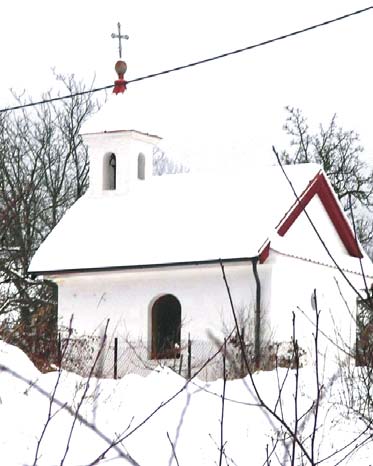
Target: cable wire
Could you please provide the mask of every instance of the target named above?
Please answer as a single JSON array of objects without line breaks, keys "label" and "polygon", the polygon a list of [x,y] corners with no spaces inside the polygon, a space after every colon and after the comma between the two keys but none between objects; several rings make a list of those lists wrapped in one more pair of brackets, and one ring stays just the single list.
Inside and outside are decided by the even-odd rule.
[{"label": "cable wire", "polygon": [[355,11],[333,19],[329,20],[283,35],[251,45],[232,51],[228,52],[212,57],[204,59],[174,68],[127,81],[127,84],[140,81],[147,79],[156,77],[195,66],[203,64],[237,54],[263,46],[310,31],[348,18],[368,11],[373,9],[373,5],[363,9]]},{"label": "cable wire", "polygon": [[44,104],[75,97],[87,94],[95,93],[96,92],[109,89],[114,87],[114,84],[101,87],[78,92],[71,94],[56,97],[35,102],[32,102],[15,106],[0,109],[0,113],[4,113],[8,111],[11,111],[20,109]]},{"label": "cable wire", "polygon": [[[337,22],[366,12],[373,9],[373,5],[323,22],[270,39],[238,49],[190,63],[155,73],[136,78],[126,81],[126,85],[133,83],[142,81],[171,73],[207,63],[224,58],[267,45],[305,33]],[[6,112],[53,102],[70,98],[82,95],[89,94],[113,88],[114,84],[105,86],[71,94],[29,103],[0,109],[0,113]]]}]

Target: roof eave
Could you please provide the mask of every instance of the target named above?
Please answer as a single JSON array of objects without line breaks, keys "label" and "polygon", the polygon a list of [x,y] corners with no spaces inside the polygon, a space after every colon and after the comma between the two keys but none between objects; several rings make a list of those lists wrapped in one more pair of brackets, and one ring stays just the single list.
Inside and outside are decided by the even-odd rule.
[{"label": "roof eave", "polygon": [[221,262],[228,263],[236,263],[257,260],[260,256],[254,256],[252,257],[224,258],[210,259],[206,260],[188,261],[170,262],[164,263],[144,264],[100,267],[82,268],[61,269],[49,270],[35,270],[28,272],[32,277],[43,276],[48,276],[46,277],[68,274],[76,274],[115,271],[152,269],[170,267],[179,267],[198,266],[218,264]]}]

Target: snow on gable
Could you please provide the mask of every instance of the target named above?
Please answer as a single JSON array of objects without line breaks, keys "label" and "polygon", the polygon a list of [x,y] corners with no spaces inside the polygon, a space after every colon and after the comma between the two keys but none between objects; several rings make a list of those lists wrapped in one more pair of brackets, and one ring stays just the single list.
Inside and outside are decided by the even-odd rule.
[{"label": "snow on gable", "polygon": [[294,205],[277,227],[277,233],[273,235],[266,247],[266,257],[270,248],[280,253],[324,265],[336,267],[335,262],[344,270],[360,275],[363,268],[365,276],[373,277],[373,264],[359,243],[355,238],[353,230],[324,172],[322,170],[305,191],[299,196]]},{"label": "snow on gable", "polygon": [[363,257],[362,251],[360,245],[356,240],[352,229],[346,216],[343,211],[341,206],[325,173],[321,170],[317,175],[303,192],[299,193],[299,191],[295,190],[298,194],[292,208],[278,226],[278,235],[284,236],[297,217],[303,212],[316,194],[320,197],[322,203],[335,227],[349,254],[354,257],[359,258]]},{"label": "snow on gable", "polygon": [[[275,247],[296,253],[306,255],[320,259],[327,259],[327,253],[304,211],[303,211],[294,222],[283,236],[278,236]],[[348,252],[337,230],[318,195],[315,195],[307,205],[305,209],[309,217],[312,221],[326,246],[332,254],[343,254],[347,256]]]}]

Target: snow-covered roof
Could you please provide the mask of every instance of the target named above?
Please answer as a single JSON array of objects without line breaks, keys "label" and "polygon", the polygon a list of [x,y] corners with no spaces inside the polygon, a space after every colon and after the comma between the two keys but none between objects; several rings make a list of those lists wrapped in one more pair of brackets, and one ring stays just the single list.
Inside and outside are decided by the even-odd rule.
[{"label": "snow-covered roof", "polygon": [[[184,174],[155,177],[139,183],[126,194],[119,194],[114,191],[103,192],[99,195],[86,194],[69,210],[39,248],[30,265],[30,272],[42,272],[136,266],[205,261],[213,260],[256,257],[294,204],[295,197],[279,167],[254,168],[249,173],[222,174],[213,176]],[[297,192],[301,194],[320,171],[320,166],[312,164],[286,166],[287,172]]]}]

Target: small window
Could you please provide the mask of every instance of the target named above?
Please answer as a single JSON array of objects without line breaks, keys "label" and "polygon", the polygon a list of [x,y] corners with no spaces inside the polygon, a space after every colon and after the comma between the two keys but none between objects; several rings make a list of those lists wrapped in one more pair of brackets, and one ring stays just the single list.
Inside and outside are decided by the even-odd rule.
[{"label": "small window", "polygon": [[357,300],[356,336],[356,366],[366,366],[373,367],[373,293],[369,298]]},{"label": "small window", "polygon": [[157,299],[152,308],[152,344],[151,359],[172,359],[180,357],[181,314],[181,307],[180,303],[176,297],[170,294],[167,294]]},{"label": "small window", "polygon": [[109,153],[104,156],[103,179],[103,190],[116,190],[116,168],[117,170],[116,161],[116,157],[114,153]]},{"label": "small window", "polygon": [[144,154],[140,153],[138,156],[138,173],[137,175],[139,180],[145,180],[145,163],[146,163]]}]

